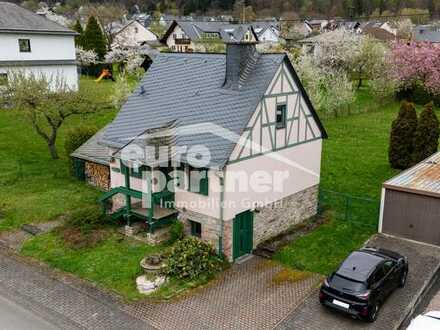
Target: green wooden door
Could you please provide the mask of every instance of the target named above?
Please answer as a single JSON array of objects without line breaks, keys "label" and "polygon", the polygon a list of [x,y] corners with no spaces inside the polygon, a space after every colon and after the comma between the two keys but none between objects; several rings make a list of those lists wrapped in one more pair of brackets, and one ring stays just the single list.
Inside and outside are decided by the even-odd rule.
[{"label": "green wooden door", "polygon": [[243,255],[247,254],[251,252],[253,247],[253,213],[250,211],[246,211],[239,214],[235,217],[233,225],[233,257],[234,259],[238,258]]}]

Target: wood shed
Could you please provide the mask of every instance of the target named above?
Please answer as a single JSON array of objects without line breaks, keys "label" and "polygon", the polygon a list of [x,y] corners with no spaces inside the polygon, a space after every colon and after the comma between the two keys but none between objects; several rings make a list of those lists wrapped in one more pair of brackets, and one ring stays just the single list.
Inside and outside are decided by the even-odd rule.
[{"label": "wood shed", "polygon": [[395,177],[385,182],[382,189],[381,208],[379,227],[379,232],[436,245],[440,245],[440,151],[411,168],[401,173]]},{"label": "wood shed", "polygon": [[105,191],[110,190],[110,170],[109,163],[110,159],[109,152],[107,147],[99,144],[99,141],[104,133],[105,128],[103,128],[71,154],[75,171],[75,175],[77,178],[86,182]]}]

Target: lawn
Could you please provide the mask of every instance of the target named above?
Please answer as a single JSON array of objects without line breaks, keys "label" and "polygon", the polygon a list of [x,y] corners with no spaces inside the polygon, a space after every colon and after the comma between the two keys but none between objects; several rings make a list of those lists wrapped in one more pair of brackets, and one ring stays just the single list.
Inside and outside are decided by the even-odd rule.
[{"label": "lawn", "polygon": [[[95,202],[100,192],[70,177],[68,170],[68,158],[64,151],[64,139],[67,129],[80,125],[93,125],[101,128],[112,119],[115,114],[115,110],[105,110],[100,113],[85,116],[69,118],[61,128],[57,142],[60,159],[56,160],[51,159],[45,143],[34,131],[24,117],[15,111],[1,110],[0,116],[0,231],[18,228],[21,224],[35,222],[35,223],[48,221],[65,214],[72,210],[88,205]],[[99,100],[105,100],[110,95],[113,83],[105,81],[98,84],[91,79],[81,78],[81,88],[92,89]]]},{"label": "lawn", "polygon": [[163,250],[162,246],[152,246],[126,238],[117,233],[114,233],[97,245],[89,248],[74,249],[66,247],[62,238],[55,232],[51,232],[26,241],[23,246],[21,252],[24,255],[33,257],[45,262],[54,267],[76,275],[81,278],[92,281],[108,289],[116,292],[129,300],[138,299],[144,297],[137,292],[135,281],[136,277],[142,272],[139,263],[142,258],[147,255],[157,253]]},{"label": "lawn", "polygon": [[[340,215],[345,212],[339,209],[343,203],[345,197],[330,192],[324,195],[330,196],[330,207],[334,209],[329,216],[329,222],[323,225],[311,233],[291,243],[276,254],[274,258],[285,265],[307,271],[328,274],[354,249],[358,248],[376,231],[378,219],[378,209],[382,183],[399,172],[391,169],[388,162],[388,143],[391,124],[397,115],[399,108],[399,102],[391,102],[383,106],[376,104],[373,98],[369,96],[368,92],[365,88],[358,93],[355,108],[359,113],[337,118],[324,118],[323,121],[328,133],[329,137],[324,143],[322,165],[321,188],[367,199],[353,199],[350,218],[360,218],[364,222],[371,224],[366,226],[352,223],[342,220]],[[360,111],[364,109],[369,111]]]}]

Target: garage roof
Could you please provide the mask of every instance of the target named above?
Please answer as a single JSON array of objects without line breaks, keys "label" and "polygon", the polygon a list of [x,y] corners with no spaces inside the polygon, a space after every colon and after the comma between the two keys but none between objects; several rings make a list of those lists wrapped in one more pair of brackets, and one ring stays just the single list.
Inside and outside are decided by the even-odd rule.
[{"label": "garage roof", "polygon": [[401,173],[395,177],[387,181],[383,185],[384,187],[389,189],[405,191],[415,193],[440,197],[440,152],[438,152],[409,169]]}]

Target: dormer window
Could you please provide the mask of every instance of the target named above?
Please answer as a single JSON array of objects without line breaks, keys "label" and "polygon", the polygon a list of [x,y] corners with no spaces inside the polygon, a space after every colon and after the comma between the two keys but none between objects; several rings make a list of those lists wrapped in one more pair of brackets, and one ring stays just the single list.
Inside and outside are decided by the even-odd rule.
[{"label": "dormer window", "polygon": [[30,40],[28,39],[20,39],[18,40],[19,46],[19,51],[22,52],[31,52]]}]

